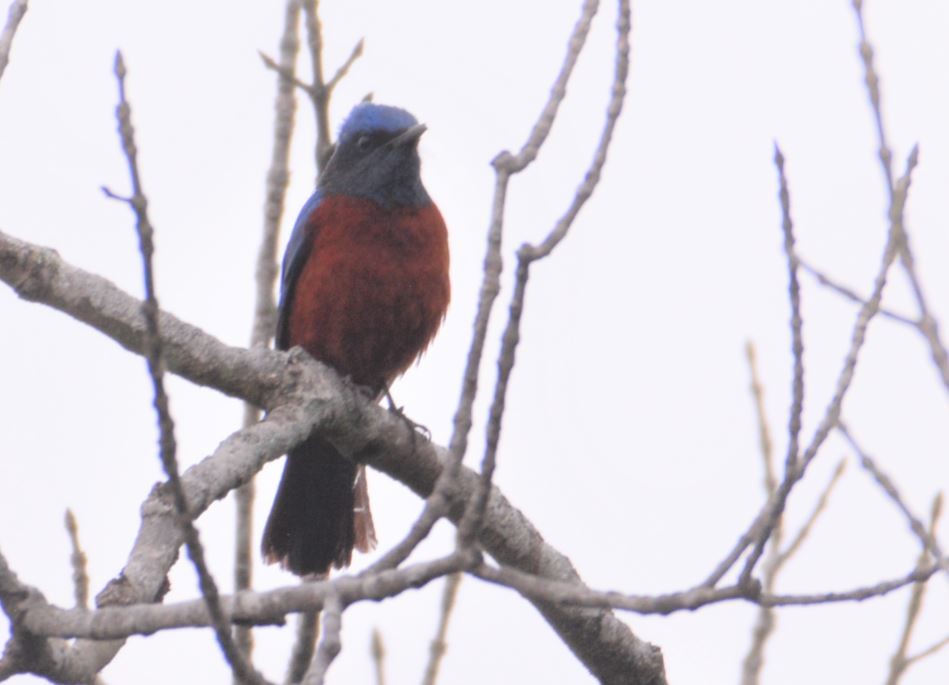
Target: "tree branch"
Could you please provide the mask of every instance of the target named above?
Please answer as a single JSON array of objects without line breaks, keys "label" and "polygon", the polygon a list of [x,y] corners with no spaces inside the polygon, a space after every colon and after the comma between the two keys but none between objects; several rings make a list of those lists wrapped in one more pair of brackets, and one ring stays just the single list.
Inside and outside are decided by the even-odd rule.
[{"label": "tree branch", "polygon": [[[159,432],[159,455],[170,487],[178,525],[182,531],[187,552],[197,573],[200,590],[205,600],[222,653],[237,679],[252,685],[266,685],[266,680],[256,671],[236,645],[220,606],[218,589],[205,560],[204,549],[191,515],[179,472],[174,423],[170,412],[169,399],[165,390],[162,344],[159,328],[159,311],[153,267],[154,232],[147,213],[147,200],[143,190],[137,159],[137,149],[125,85],[126,69],[121,52],[116,52],[114,69],[119,91],[119,104],[115,110],[122,147],[126,158],[132,187],[132,195],[126,201],[136,216],[136,228],[142,260],[145,299],[141,306],[145,325],[145,356],[152,385]],[[110,190],[104,189],[109,196],[116,197]]]},{"label": "tree branch", "polygon": [[[949,637],[912,657],[907,656],[913,631],[923,605],[926,587],[926,583],[915,583],[912,588],[899,646],[890,660],[890,668],[885,685],[897,685],[903,674],[911,664],[936,652],[949,642]],[[942,498],[941,494],[934,498],[931,509],[928,531],[929,537],[934,541],[942,504]],[[917,568],[924,568],[929,561],[933,551],[927,543],[923,548],[918,559]]]},{"label": "tree branch", "polygon": [[[341,381],[335,373],[298,350],[289,353],[228,347],[208,334],[165,313],[160,314],[160,330],[167,369],[191,381],[252,402],[269,410],[266,420],[230,436],[212,456],[182,474],[190,511],[196,516],[212,502],[252,477],[266,462],[280,456],[318,429],[346,456],[368,464],[401,481],[423,497],[428,497],[448,461],[447,450],[417,439],[399,418],[366,400],[359,391]],[[134,352],[141,353],[144,332],[139,302],[106,280],[67,264],[51,250],[37,247],[0,232],[0,278],[26,299],[44,302],[90,325]],[[593,611],[540,603],[537,607],[578,658],[605,683],[628,683],[632,673],[643,683],[663,683],[660,652],[643,642],[609,611]],[[571,583],[582,582],[568,559],[548,545],[525,517],[493,486],[479,543],[499,562],[543,576]],[[174,525],[170,507],[158,489],[143,506],[143,526],[126,569],[117,581],[139,602],[154,601],[182,541]],[[79,642],[68,673],[95,673],[112,658],[121,644]],[[479,482],[479,475],[463,467],[446,495],[450,519],[457,522]]]},{"label": "tree branch", "polygon": [[439,624],[435,636],[431,642],[429,660],[422,681],[423,685],[436,685],[440,664],[447,648],[447,631],[462,577],[461,573],[455,573],[446,577],[443,591]]},{"label": "tree branch", "polygon": [[566,211],[555,224],[543,241],[535,245],[525,244],[517,251],[518,262],[507,324],[502,335],[502,343],[497,362],[498,374],[486,429],[486,445],[481,467],[482,484],[469,506],[469,510],[459,529],[459,539],[463,545],[477,536],[495,467],[508,386],[515,362],[516,351],[520,338],[520,324],[531,265],[550,256],[555,248],[563,241],[585,203],[592,195],[599,181],[626,95],[626,84],[629,68],[629,36],[631,25],[629,0],[620,0],[618,4],[617,33],[614,62],[614,74],[610,89],[611,94],[602,131],[590,164]]},{"label": "tree branch", "polygon": [[[879,76],[876,72],[873,60],[874,50],[868,38],[865,25],[862,0],[852,0],[859,33],[859,53],[863,63],[868,96],[875,122],[879,149],[879,156],[892,206],[898,190],[894,183],[892,167],[892,154],[883,119]],[[949,393],[949,353],[939,334],[938,323],[932,315],[915,268],[915,261],[910,247],[908,233],[901,227],[898,243],[901,265],[908,278],[920,315],[917,327],[930,348],[930,353],[945,389]]]},{"label": "tree branch", "polygon": [[87,569],[87,558],[80,545],[78,534],[78,524],[72,511],[67,508],[65,516],[65,525],[70,538],[72,552],[69,560],[73,570],[73,581],[75,602],[78,608],[88,608],[89,579]]},{"label": "tree branch", "polygon": [[13,0],[9,8],[6,23],[2,31],[0,31],[0,79],[2,77],[9,60],[9,56],[12,46],[12,42],[20,23],[28,8],[28,0]]},{"label": "tree branch", "polygon": [[302,685],[323,685],[327,671],[341,650],[342,646],[341,638],[343,605],[341,598],[337,592],[331,590],[324,600],[322,610],[323,635],[314,657],[310,668],[303,679]]},{"label": "tree branch", "polygon": [[857,455],[863,468],[870,473],[873,478],[887,496],[897,507],[906,518],[912,531],[920,541],[924,551],[932,554],[935,558],[937,566],[943,566],[949,578],[949,560],[945,557],[936,537],[932,534],[918,517],[914,515],[900,494],[893,481],[876,463],[874,459],[859,445],[845,424],[841,421],[837,429]]},{"label": "tree branch", "polygon": [[[786,473],[777,491],[766,502],[749,527],[739,538],[735,545],[702,584],[706,587],[714,587],[731,568],[749,546],[754,544],[756,550],[761,548],[767,540],[786,503],[787,498],[795,484],[803,478],[807,468],[839,420],[844,400],[852,384],[859,356],[865,342],[869,324],[879,311],[889,271],[898,254],[899,237],[903,232],[903,214],[914,169],[918,161],[918,152],[915,147],[908,158],[905,173],[897,183],[897,187],[890,210],[890,225],[879,268],[875,277],[871,297],[859,310],[851,332],[851,341],[836,382],[834,393],[810,442],[802,455],[797,468]],[[746,569],[758,560],[753,552],[746,563]]]},{"label": "tree branch", "polygon": [[493,306],[499,292],[502,267],[502,237],[507,188],[511,176],[523,170],[535,159],[552,126],[558,110],[566,94],[566,87],[587,37],[592,20],[598,8],[598,0],[585,0],[581,9],[581,14],[572,31],[564,61],[551,89],[549,99],[517,156],[503,150],[492,162],[496,176],[482,280],[471,340],[462,379],[461,393],[453,420],[453,430],[449,445],[450,460],[426,502],[422,512],[404,539],[383,555],[368,571],[395,567],[407,558],[449,509],[447,492],[452,488],[467,449],[469,435],[473,421],[473,407],[478,390],[480,366]]}]

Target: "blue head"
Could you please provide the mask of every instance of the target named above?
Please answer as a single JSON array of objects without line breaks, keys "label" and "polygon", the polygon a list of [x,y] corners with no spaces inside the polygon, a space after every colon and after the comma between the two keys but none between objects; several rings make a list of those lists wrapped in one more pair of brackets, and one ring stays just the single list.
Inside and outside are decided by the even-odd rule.
[{"label": "blue head", "polygon": [[322,195],[343,195],[369,199],[386,208],[401,206],[415,207],[428,205],[431,201],[421,182],[417,143],[425,128],[407,111],[394,107],[363,102],[354,108],[341,127],[336,148],[319,180],[319,190]]}]

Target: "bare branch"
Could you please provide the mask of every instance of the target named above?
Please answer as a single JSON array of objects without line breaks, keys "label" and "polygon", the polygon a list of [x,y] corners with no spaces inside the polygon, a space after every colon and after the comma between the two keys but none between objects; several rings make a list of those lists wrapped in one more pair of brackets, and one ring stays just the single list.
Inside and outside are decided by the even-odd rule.
[{"label": "bare branch", "polygon": [[9,8],[6,23],[2,31],[0,31],[0,77],[1,79],[9,60],[9,56],[13,40],[20,23],[28,8],[28,0],[13,0]]},{"label": "bare branch", "polygon": [[[764,596],[773,595],[778,576],[786,563],[796,554],[824,510],[835,487],[844,472],[846,462],[841,460],[821,494],[812,512],[789,546],[782,550],[781,545],[783,538],[783,521],[779,521],[771,537],[768,547],[768,555],[763,566],[763,579],[762,588]],[[752,632],[752,643],[743,662],[741,684],[746,685],[755,685],[760,682],[761,669],[764,662],[764,648],[776,625],[776,615],[772,606],[762,604],[759,609],[757,619]]]},{"label": "bare branch", "polygon": [[[309,97],[311,94],[311,85],[300,80],[295,74],[294,70],[289,70],[279,64],[271,57],[262,51],[257,51],[266,67],[274,71],[283,79],[304,91]],[[296,0],[287,0],[292,4]],[[298,8],[300,4],[296,1]]]},{"label": "bare branch", "polygon": [[[836,292],[847,299],[862,306],[866,304],[866,300],[853,290],[835,280],[810,264],[799,256],[795,255],[799,267],[817,280],[819,284]],[[919,328],[919,322],[889,309],[881,307],[878,315],[915,328]]]},{"label": "bare branch", "polygon": [[911,665],[919,661],[937,653],[949,645],[949,634],[947,636],[920,652],[912,656],[907,658],[907,665]]},{"label": "bare branch", "polygon": [[[742,587],[735,585],[719,588],[696,587],[686,591],[654,596],[630,595],[617,592],[592,590],[574,582],[551,579],[523,572],[508,566],[495,567],[482,564],[471,568],[473,574],[487,581],[508,587],[546,606],[559,605],[594,608],[610,607],[641,614],[668,614],[737,599],[764,606],[797,606],[857,601],[879,597],[911,584],[928,580],[939,568],[931,563],[914,569],[905,576],[846,591],[799,595],[763,594],[755,583]],[[264,624],[282,623],[287,613],[320,610],[334,596],[343,609],[357,601],[374,601],[397,594],[411,587],[420,587],[434,579],[469,567],[473,558],[470,554],[456,552],[443,558],[382,572],[376,576],[344,576],[331,580],[301,584],[264,592],[245,592],[235,596],[221,596],[227,620]],[[61,638],[78,637],[107,640],[172,628],[204,627],[212,624],[203,599],[171,604],[145,604],[103,608],[93,611],[78,609],[60,609],[49,605],[37,594],[27,600],[27,588],[21,584],[10,601],[11,592],[0,591],[0,596],[8,613],[29,607],[17,624],[34,635]],[[0,556],[0,590],[5,589],[4,563]],[[653,658],[647,646],[638,658]]]},{"label": "bare branch", "polygon": [[[940,337],[937,322],[932,315],[915,268],[915,263],[907,232],[901,227],[898,244],[901,263],[909,281],[920,315],[919,323],[917,327],[930,347],[930,354],[945,388],[949,393],[949,353]],[[882,111],[879,78],[875,70],[873,60],[873,48],[867,36],[865,25],[862,0],[853,0],[852,4],[855,12],[860,39],[859,52],[864,65],[866,85],[876,127],[879,147],[879,155],[892,205],[897,189],[893,181],[891,146],[888,142]]]},{"label": "bare branch", "polygon": [[[801,301],[797,262],[794,257],[795,241],[791,216],[789,191],[784,166],[784,157],[777,143],[774,144],[775,154],[774,160],[779,174],[779,194],[782,216],[782,230],[784,237],[784,248],[787,264],[789,284],[788,289],[788,296],[791,309],[791,326],[792,342],[791,349],[793,360],[792,395],[788,429],[789,443],[785,460],[785,471],[790,472],[796,470],[799,459],[799,445],[804,398],[803,339],[803,321],[801,311]],[[750,573],[751,563],[746,570]]]},{"label": "bare branch", "polygon": [[566,94],[566,86],[587,37],[592,20],[598,8],[598,0],[585,0],[570,38],[564,62],[551,90],[549,99],[522,148],[516,156],[506,151],[501,152],[493,161],[496,177],[482,281],[471,341],[462,378],[462,390],[453,420],[453,431],[449,444],[450,460],[425,504],[422,512],[405,537],[370,567],[369,572],[397,566],[408,557],[418,544],[427,537],[433,527],[449,510],[447,494],[459,472],[468,444],[468,437],[472,424],[473,406],[478,391],[479,371],[493,305],[500,290],[500,277],[502,269],[501,253],[504,211],[507,188],[510,177],[526,168],[533,160],[548,134],[560,105]]},{"label": "bare branch", "polygon": [[792,402],[789,410],[788,431],[789,440],[785,461],[785,476],[780,485],[769,494],[769,499],[774,499],[776,505],[762,534],[758,537],[742,571],[739,584],[745,584],[750,578],[756,563],[760,558],[771,534],[779,525],[785,502],[791,488],[796,480],[793,475],[798,471],[800,459],[800,436],[804,397],[803,340],[803,324],[797,263],[794,257],[794,237],[790,209],[790,197],[784,165],[784,157],[779,146],[775,143],[774,163],[778,172],[779,184],[779,195],[782,217],[782,229],[789,281],[788,294],[791,311],[791,349],[793,361],[792,386]]},{"label": "bare branch", "polygon": [[[381,573],[371,578],[343,576],[334,579],[292,585],[272,590],[221,596],[221,604],[228,621],[248,623],[258,625],[283,625],[288,614],[320,611],[330,596],[336,596],[344,607],[363,601],[376,601],[399,594],[408,589],[422,587],[429,582],[470,565],[470,555],[452,554],[445,557]],[[106,640],[176,628],[208,627],[213,625],[204,599],[165,604],[144,603],[125,606],[105,607],[97,610],[63,609],[49,605],[42,598],[31,600],[28,613],[23,619],[23,627],[47,637],[78,637],[96,640]]]},{"label": "bare branch", "polygon": [[341,640],[342,614],[344,606],[338,593],[332,592],[325,598],[322,611],[323,635],[310,668],[302,681],[302,685],[323,685],[327,671],[341,650]]},{"label": "bare branch", "polygon": [[65,515],[65,524],[70,540],[72,550],[70,561],[73,571],[73,581],[75,602],[78,608],[88,608],[89,580],[87,569],[87,558],[81,547],[78,536],[78,524],[72,511],[67,508]]},{"label": "bare branch", "polygon": [[[776,586],[777,578],[784,565],[798,550],[829,501],[830,494],[843,473],[845,461],[841,460],[808,519],[788,547],[782,551],[784,527],[783,516],[777,520],[768,543],[766,560],[764,564],[762,589],[765,594],[772,594]],[[751,379],[751,389],[755,404],[765,476],[765,493],[770,498],[777,491],[778,485],[774,464],[773,452],[764,401],[764,392],[757,368],[754,345],[749,342],[746,347]],[[776,625],[776,616],[773,607],[761,605],[752,632],[752,642],[742,664],[741,685],[756,685],[760,682],[765,647]],[[785,218],[789,221],[787,204],[783,203]]]},{"label": "bare branch", "polygon": [[290,685],[300,682],[305,675],[313,659],[320,622],[318,611],[302,612],[298,618],[295,643],[292,651],[285,678],[285,684]]},{"label": "bare branch", "polygon": [[310,92],[314,107],[317,126],[317,142],[315,156],[317,170],[322,170],[329,158],[332,150],[331,137],[329,122],[328,105],[329,95],[325,87],[322,59],[323,44],[321,23],[318,14],[318,6],[319,0],[302,0],[310,54],[313,80]]},{"label": "bare branch", "polygon": [[700,585],[685,591],[653,596],[635,595],[612,591],[598,591],[573,584],[546,579],[508,567],[496,567],[482,565],[472,570],[472,574],[489,582],[508,587],[525,596],[540,602],[560,603],[565,605],[602,608],[608,607],[644,615],[666,615],[682,611],[693,611],[705,606],[740,599],[761,606],[800,606],[860,601],[877,598],[914,583],[927,581],[938,570],[938,566],[932,564],[922,569],[914,569],[904,576],[845,591],[795,595],[762,593],[760,585],[754,581],[743,587],[736,584],[717,588]]},{"label": "bare branch", "polygon": [[771,437],[764,400],[764,392],[757,366],[757,358],[755,345],[749,340],[746,344],[746,356],[751,377],[751,393],[754,401],[759,434],[759,443],[764,469],[765,478],[764,483],[766,495],[770,496],[777,486],[777,480],[773,460],[773,443]]},{"label": "bare branch", "polygon": [[548,100],[535,123],[527,139],[519,152],[515,155],[505,151],[495,158],[494,164],[496,171],[500,171],[499,167],[508,175],[516,174],[533,162],[552,128],[560,106],[566,95],[566,88],[587,38],[592,21],[598,9],[599,0],[584,0],[580,17],[574,27],[568,43],[566,56],[559,72],[551,88]]},{"label": "bare branch", "polygon": [[515,363],[517,346],[520,340],[520,324],[531,264],[550,256],[565,237],[585,203],[592,195],[599,181],[626,94],[625,85],[629,68],[630,5],[628,0],[621,0],[618,4],[617,33],[614,63],[614,74],[610,89],[611,94],[602,131],[591,162],[568,208],[542,242],[536,245],[525,244],[519,249],[514,289],[510,300],[508,321],[502,336],[502,343],[497,362],[498,374],[486,429],[486,446],[482,464],[482,484],[469,507],[469,511],[459,528],[459,538],[462,544],[467,544],[476,537],[481,524],[495,466],[508,385]]},{"label": "bare branch", "polygon": [[[878,314],[889,271],[898,253],[899,236],[903,233],[903,214],[913,172],[919,160],[915,147],[908,158],[905,172],[898,182],[890,212],[890,226],[879,269],[875,277],[871,297],[859,310],[851,333],[851,341],[835,386],[834,393],[825,410],[824,415],[800,460],[797,468],[787,473],[775,494],[767,501],[750,526],[741,536],[734,546],[703,583],[704,587],[714,587],[753,542],[756,550],[763,548],[783,510],[791,489],[804,475],[809,465],[838,421],[844,400],[851,386],[870,322]],[[753,552],[746,563],[746,568],[752,566],[761,555]]]},{"label": "bare branch", "polygon": [[804,542],[817,521],[825,509],[836,486],[846,469],[846,460],[840,459],[827,484],[821,493],[815,506],[812,510],[810,515],[791,542],[786,548],[781,551],[778,562],[781,566],[794,556]]},{"label": "bare branch", "polygon": [[324,86],[328,94],[331,95],[333,90],[346,75],[356,60],[362,56],[364,48],[364,39],[360,39],[353,48],[349,56],[341,66],[337,70],[333,76]]},{"label": "bare branch", "polygon": [[[160,317],[160,330],[167,369],[187,379],[268,408],[268,415],[261,423],[230,436],[212,456],[187,471],[183,477],[191,513],[196,514],[256,473],[265,462],[283,455],[317,429],[345,456],[378,469],[403,482],[421,497],[429,497],[440,475],[454,460],[446,450],[412,436],[402,420],[369,401],[332,371],[298,350],[285,353],[261,349],[248,350],[231,347],[164,312]],[[139,302],[104,279],[67,264],[51,250],[35,246],[0,232],[0,280],[10,284],[20,296],[52,306],[86,323],[138,354],[142,350],[144,333]],[[536,606],[568,646],[595,675],[606,682],[628,682],[631,672],[643,683],[662,676],[660,651],[641,641],[609,611],[591,611],[538,602]],[[548,545],[528,520],[493,486],[479,543],[499,562],[546,577],[578,583],[582,582],[568,559]],[[169,507],[159,490],[143,506],[143,526],[121,582],[139,602],[154,600],[182,542]],[[122,645],[111,642],[80,642],[64,667],[72,674],[98,673]],[[445,492],[449,517],[457,523],[479,482],[479,475],[459,465],[457,478]]]},{"label": "bare branch", "polygon": [[267,682],[245,658],[234,641],[220,605],[218,589],[205,560],[203,548],[191,514],[177,464],[174,425],[164,384],[164,371],[161,337],[159,331],[159,310],[153,274],[153,229],[147,214],[147,201],[143,191],[137,163],[137,151],[131,119],[131,109],[126,97],[125,84],[126,70],[121,52],[116,52],[115,73],[118,84],[120,101],[116,111],[122,147],[127,160],[133,193],[128,202],[134,212],[142,259],[145,295],[142,311],[145,322],[145,355],[154,393],[154,403],[159,425],[159,454],[170,486],[177,515],[177,522],[182,530],[187,550],[198,576],[200,589],[205,599],[222,652],[235,675],[242,682],[262,685]]},{"label": "bare branch", "polygon": [[386,682],[384,665],[385,661],[385,650],[384,643],[381,632],[375,627],[372,632],[370,650],[376,677],[376,685],[385,685]]},{"label": "bare branch", "polygon": [[858,50],[864,66],[864,76],[876,128],[878,140],[878,154],[884,174],[888,188],[892,194],[894,183],[892,165],[892,152],[887,140],[882,113],[879,79],[873,64],[873,48],[868,39],[866,33],[863,12],[863,0],[852,0],[852,5],[855,11],[859,36]]},{"label": "bare branch", "polygon": [[[903,674],[911,664],[936,652],[949,641],[949,636],[941,643],[937,643],[911,658],[907,657],[912,634],[922,606],[926,587],[926,583],[915,583],[907,607],[907,613],[900,642],[896,652],[891,658],[886,685],[897,685]],[[936,540],[936,530],[942,506],[942,497],[940,493],[934,498],[931,510],[928,534],[932,540]],[[917,562],[917,569],[925,568],[932,553],[931,545],[924,545]]]},{"label": "bare branch", "polygon": [[838,427],[839,431],[857,455],[863,468],[868,471],[887,496],[893,501],[906,518],[913,532],[921,542],[924,552],[929,552],[935,557],[937,564],[944,567],[949,577],[949,561],[944,555],[936,537],[930,533],[920,519],[914,515],[900,494],[893,481],[877,464],[875,460],[859,445],[845,424],[841,421]]},{"label": "bare branch", "polygon": [[443,592],[439,624],[436,634],[430,645],[430,656],[423,679],[423,685],[436,685],[441,660],[447,648],[447,631],[462,577],[461,573],[454,573],[446,578]]},{"label": "bare branch", "polygon": [[846,591],[819,593],[800,595],[762,595],[758,601],[769,606],[801,606],[847,602],[858,602],[881,597],[914,583],[927,582],[940,568],[936,565],[931,565],[921,569],[915,569],[906,575],[902,577],[881,581],[875,584]]},{"label": "bare branch", "polygon": [[[764,401],[764,391],[757,368],[755,346],[749,341],[746,345],[746,353],[751,379],[751,388],[758,425],[760,450],[763,463],[765,496],[769,498],[775,493],[778,483],[775,469],[773,449]],[[757,685],[763,664],[765,646],[774,629],[776,621],[773,608],[760,606],[752,633],[752,643],[742,663],[741,685]],[[774,527],[769,543],[764,575],[764,591],[773,591],[779,567],[777,562],[783,537],[783,518],[781,516]]]}]

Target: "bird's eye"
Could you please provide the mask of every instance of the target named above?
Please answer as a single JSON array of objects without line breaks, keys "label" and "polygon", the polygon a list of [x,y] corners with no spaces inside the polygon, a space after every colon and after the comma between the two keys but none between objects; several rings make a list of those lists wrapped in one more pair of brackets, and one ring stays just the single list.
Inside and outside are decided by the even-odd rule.
[{"label": "bird's eye", "polygon": [[356,142],[357,148],[361,151],[367,151],[372,145],[372,141],[371,137],[367,135],[363,135],[358,138]]}]

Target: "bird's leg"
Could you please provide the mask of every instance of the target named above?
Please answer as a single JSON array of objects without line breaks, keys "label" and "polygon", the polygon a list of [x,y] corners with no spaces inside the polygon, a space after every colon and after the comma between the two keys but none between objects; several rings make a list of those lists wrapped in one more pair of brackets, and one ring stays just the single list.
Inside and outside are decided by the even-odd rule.
[{"label": "bird's leg", "polygon": [[427,441],[431,441],[431,432],[427,427],[412,420],[404,413],[404,408],[396,405],[387,384],[383,388],[384,395],[389,405],[389,411],[400,417],[406,424],[414,434],[417,433],[421,434]]}]

